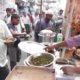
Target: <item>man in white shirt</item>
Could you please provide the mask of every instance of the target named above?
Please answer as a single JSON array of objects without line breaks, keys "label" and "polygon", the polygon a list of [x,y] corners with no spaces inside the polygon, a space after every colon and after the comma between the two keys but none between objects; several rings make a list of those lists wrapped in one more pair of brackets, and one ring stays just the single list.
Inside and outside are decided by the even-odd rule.
[{"label": "man in white shirt", "polygon": [[9,24],[11,20],[11,8],[7,8],[6,10],[6,14],[4,18],[4,21],[7,23],[5,24]]},{"label": "man in white shirt", "polygon": [[7,47],[5,43],[4,44],[4,39],[7,39],[12,38],[12,35],[9,30],[6,24],[4,24],[6,23],[1,20],[0,21],[0,80],[5,80],[6,76],[8,75],[9,71],[7,64],[8,63],[7,54]]},{"label": "man in white shirt", "polygon": [[31,28],[32,24],[27,13],[25,12],[23,12],[23,14],[21,18],[25,26],[26,32],[29,34],[31,32],[32,28],[32,26]]}]

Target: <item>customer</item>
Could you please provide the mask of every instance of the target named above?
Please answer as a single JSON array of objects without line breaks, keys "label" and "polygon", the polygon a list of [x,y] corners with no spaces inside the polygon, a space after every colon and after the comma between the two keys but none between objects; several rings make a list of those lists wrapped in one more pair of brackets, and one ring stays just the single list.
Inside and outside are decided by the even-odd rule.
[{"label": "customer", "polygon": [[25,26],[26,31],[27,35],[28,33],[29,35],[32,30],[32,25],[29,17],[27,13],[25,12],[23,12],[23,14],[21,18]]},{"label": "customer", "polygon": [[46,14],[45,18],[42,18],[41,21],[37,21],[35,28],[35,41],[39,42],[39,36],[38,35],[41,30],[48,29],[53,30],[54,26],[53,22],[51,20],[53,16],[53,11],[51,10],[47,10],[45,14]]},{"label": "customer", "polygon": [[[49,51],[55,48],[62,47],[76,47],[80,46],[80,35],[76,35],[78,36],[75,36],[65,40],[65,41],[59,43],[51,46],[46,47],[45,50],[48,51]],[[72,74],[76,73],[80,74],[80,67],[74,67],[66,66],[68,67],[64,67],[60,68],[64,71],[64,73],[68,74]]]},{"label": "customer", "polygon": [[35,13],[34,17],[33,15],[34,23],[34,27],[35,27],[38,21],[41,21],[39,20],[45,18],[45,12],[43,10],[42,13],[36,12]]},{"label": "customer", "polygon": [[5,24],[9,24],[11,20],[11,8],[6,8],[6,14],[4,18],[4,21],[7,23]]},{"label": "customer", "polygon": [[5,43],[4,44],[4,39],[8,39],[12,38],[12,36],[6,24],[1,20],[0,21],[0,80],[5,80],[5,79],[9,72],[8,64],[7,53],[7,47]]},{"label": "customer", "polygon": [[58,13],[58,19],[63,19],[63,10],[61,8]]},{"label": "customer", "polygon": [[20,61],[21,56],[21,52],[18,47],[18,43],[20,42],[20,37],[25,37],[26,35],[26,33],[25,32],[19,33],[17,30],[16,25],[18,25],[20,20],[19,16],[17,14],[13,14],[11,17],[11,22],[12,23],[8,24],[9,29],[11,32],[14,38],[16,38],[16,41],[15,41],[13,46],[10,47],[10,52],[9,53],[10,57],[10,61],[11,69],[16,65],[16,63]]},{"label": "customer", "polygon": [[58,13],[57,21],[56,26],[59,26],[59,28],[62,27],[63,19],[64,18],[63,14],[63,10],[61,8]]}]

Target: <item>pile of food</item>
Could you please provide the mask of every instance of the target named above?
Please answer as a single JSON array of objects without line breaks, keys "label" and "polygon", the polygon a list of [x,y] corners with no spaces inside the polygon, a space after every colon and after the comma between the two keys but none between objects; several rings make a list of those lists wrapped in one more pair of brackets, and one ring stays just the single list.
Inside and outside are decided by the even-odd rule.
[{"label": "pile of food", "polygon": [[76,49],[73,54],[73,57],[78,60],[80,60],[80,49]]},{"label": "pile of food", "polygon": [[53,31],[49,30],[45,30],[47,29],[40,31],[40,35],[43,36],[54,36],[55,35]]},{"label": "pile of food", "polygon": [[29,64],[36,66],[44,66],[48,65],[52,63],[54,58],[51,54],[43,54],[45,53],[41,54],[40,56],[35,57],[31,56],[31,58],[29,62]]},{"label": "pile of food", "polygon": [[4,43],[11,43],[17,40],[14,38],[6,38],[5,40],[4,38]]}]

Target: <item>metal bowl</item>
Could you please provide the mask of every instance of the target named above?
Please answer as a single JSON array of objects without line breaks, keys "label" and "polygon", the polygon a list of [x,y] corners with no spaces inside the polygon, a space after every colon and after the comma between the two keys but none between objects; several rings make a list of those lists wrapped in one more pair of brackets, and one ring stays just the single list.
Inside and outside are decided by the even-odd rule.
[{"label": "metal bowl", "polygon": [[[46,67],[49,66],[53,64],[53,61],[54,61],[54,55],[49,53],[42,53],[41,55],[33,58],[37,58],[38,59],[38,61],[36,60],[38,63],[39,59],[40,59],[41,56],[44,56],[44,55],[47,56],[46,58],[49,57],[48,59],[51,59],[49,63],[43,64],[42,63],[40,65],[35,65],[35,64],[33,64],[31,61],[33,57],[33,55],[30,55],[28,58],[24,60],[24,63],[25,65],[33,66],[33,67]],[[43,63],[44,59],[42,60]],[[38,59],[38,58],[40,58]],[[45,60],[46,60],[46,59]]]}]

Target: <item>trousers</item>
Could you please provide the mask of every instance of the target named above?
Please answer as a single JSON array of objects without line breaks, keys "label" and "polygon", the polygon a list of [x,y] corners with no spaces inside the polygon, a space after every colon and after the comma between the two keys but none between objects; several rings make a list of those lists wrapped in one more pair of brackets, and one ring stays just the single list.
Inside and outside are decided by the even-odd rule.
[{"label": "trousers", "polygon": [[7,64],[6,66],[2,67],[0,67],[0,80],[5,80],[5,79],[9,73],[9,69]]}]

